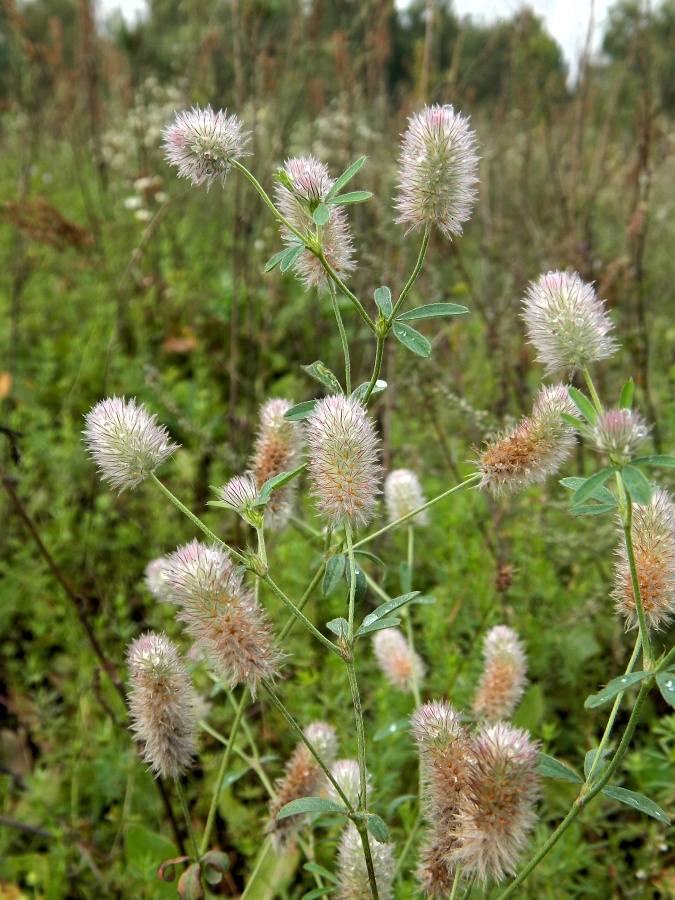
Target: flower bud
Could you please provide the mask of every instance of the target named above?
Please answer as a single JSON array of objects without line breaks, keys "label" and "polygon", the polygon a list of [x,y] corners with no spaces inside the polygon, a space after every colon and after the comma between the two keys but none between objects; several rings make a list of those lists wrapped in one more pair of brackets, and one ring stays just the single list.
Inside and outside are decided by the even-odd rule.
[{"label": "flower bud", "polygon": [[240,514],[243,519],[254,527],[260,527],[263,522],[263,510],[254,506],[258,495],[256,484],[252,477],[247,475],[232,477],[218,492],[218,499]]},{"label": "flower bud", "polygon": [[479,682],[473,706],[474,715],[483,717],[490,722],[510,718],[523,694],[526,677],[527,664],[524,648],[515,631],[505,626],[496,626],[489,631],[484,640],[483,655],[485,663],[484,671]]},{"label": "flower bud", "polygon": [[186,110],[176,114],[175,122],[164,130],[164,142],[165,156],[168,163],[178,167],[178,177],[189,178],[195,186],[206,182],[207,190],[218,179],[224,184],[233,160],[248,154],[245,148],[250,132],[244,131],[241,121],[234,115],[227,117],[227,111],[220,110],[216,113],[208,106],[204,109],[195,106],[191,111]]},{"label": "flower bud", "polygon": [[[394,522],[426,503],[418,477],[414,472],[406,469],[398,469],[390,472],[387,476],[384,483],[384,497],[390,524]],[[406,524],[413,525],[428,525],[428,514],[425,510],[408,520]]]}]

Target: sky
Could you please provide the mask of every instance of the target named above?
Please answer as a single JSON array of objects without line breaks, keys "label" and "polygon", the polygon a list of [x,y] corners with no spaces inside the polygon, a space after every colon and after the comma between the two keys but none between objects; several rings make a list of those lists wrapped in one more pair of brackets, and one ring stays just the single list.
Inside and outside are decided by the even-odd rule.
[{"label": "sky", "polygon": [[[527,5],[544,19],[547,29],[561,46],[572,76],[576,71],[578,58],[584,46],[591,12],[593,6],[595,27],[592,48],[598,50],[601,36],[609,7],[616,4],[616,0],[565,0],[527,0]],[[524,4],[522,0],[454,0],[454,7],[458,15],[472,14],[475,18],[489,23],[499,18],[508,18]],[[99,8],[103,16],[118,8],[131,23],[147,9],[146,0],[98,0]],[[397,4],[404,6],[406,0],[397,0]]]}]

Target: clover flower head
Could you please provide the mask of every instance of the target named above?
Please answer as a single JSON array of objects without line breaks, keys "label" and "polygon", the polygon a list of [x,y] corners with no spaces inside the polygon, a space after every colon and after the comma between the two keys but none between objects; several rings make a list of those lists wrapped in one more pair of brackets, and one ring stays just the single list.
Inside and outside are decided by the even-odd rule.
[{"label": "clover flower head", "polygon": [[167,577],[167,562],[166,557],[159,557],[148,564],[145,569],[144,578],[145,585],[150,592],[157,600],[166,601],[169,599],[170,589]]},{"label": "clover flower head", "polygon": [[[260,410],[258,432],[252,457],[249,463],[249,473],[258,491],[267,480],[286,472],[294,470],[301,464],[303,456],[304,434],[303,423],[296,421],[290,421],[284,418],[285,413],[292,407],[293,403],[283,399],[272,399],[263,404]],[[265,508],[265,525],[273,531],[279,531],[286,525],[291,514],[297,490],[297,480],[293,480],[272,493],[271,497]]]},{"label": "clover flower head", "polygon": [[[385,479],[384,486],[384,498],[390,523],[394,522],[426,503],[418,477],[413,471],[406,469],[398,469],[389,472]],[[428,514],[425,510],[408,520],[407,524],[414,525],[428,525]]]},{"label": "clover flower head", "polygon": [[[364,856],[361,837],[355,825],[351,822],[342,832],[338,850],[337,870],[338,884],[335,896],[336,900],[363,900],[372,896],[369,883],[369,879]],[[393,881],[395,869],[394,843],[381,843],[368,833],[368,837],[378,891],[381,900],[393,900]]]},{"label": "clover flower head", "polygon": [[637,451],[647,438],[650,430],[643,417],[629,409],[612,409],[599,415],[592,430],[592,440],[596,450],[607,455],[614,464],[624,465],[630,462],[635,456]]},{"label": "clover flower head", "polygon": [[426,675],[426,668],[421,658],[417,652],[412,652],[405,636],[399,628],[389,628],[375,633],[373,637],[373,645],[378,663],[385,676],[392,686],[402,691],[412,692],[414,682],[420,683]]},{"label": "clover flower head", "polygon": [[214,112],[209,105],[205,108],[196,107],[177,113],[174,123],[164,130],[164,148],[167,161],[178,168],[178,177],[189,178],[194,185],[206,184],[208,190],[215,180],[219,180],[223,186],[233,160],[249,154],[245,149],[250,133],[244,130],[241,122],[235,115],[227,116],[227,111]]},{"label": "clover flower head", "polygon": [[[361,791],[360,778],[360,771],[358,761],[353,759],[341,759],[334,764],[331,770],[332,775],[354,808],[358,807],[359,796]],[[326,789],[327,796],[335,802],[343,803],[342,799],[333,785],[329,782]],[[367,792],[370,793],[370,777],[367,775]]]},{"label": "clover flower head", "polygon": [[491,722],[510,718],[524,692],[527,664],[524,648],[516,632],[509,627],[500,625],[493,628],[486,635],[483,648],[484,670],[478,685],[473,705],[473,712]]}]

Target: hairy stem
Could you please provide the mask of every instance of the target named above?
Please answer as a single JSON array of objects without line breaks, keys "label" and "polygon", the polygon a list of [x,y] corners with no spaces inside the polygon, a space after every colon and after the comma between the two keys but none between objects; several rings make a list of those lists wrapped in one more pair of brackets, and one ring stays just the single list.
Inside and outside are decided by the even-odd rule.
[{"label": "hairy stem", "polygon": [[175,784],[177,793],[186,823],[193,851],[195,863],[199,860],[200,856],[198,845],[186,798],[182,786],[177,780]]},{"label": "hairy stem", "polygon": [[603,414],[603,407],[600,399],[593,382],[588,368],[583,366],[582,371],[594,405],[596,410],[599,414]]},{"label": "hairy stem", "polygon": [[339,309],[335,287],[332,281],[329,286],[332,306],[337,323],[341,341],[345,363],[345,383],[347,396],[352,393],[351,381],[351,369],[349,345],[341,314]]},{"label": "hairy stem", "polygon": [[428,224],[424,233],[421,247],[418,256],[417,262],[396,303],[391,314],[388,318],[387,323],[390,326],[398,313],[409,292],[416,280],[423,265],[430,238],[430,227]]},{"label": "hairy stem", "polygon": [[373,372],[372,376],[365,394],[363,398],[363,404],[366,405],[372,394],[376,386],[381,371],[385,338],[385,336],[378,334],[377,338],[376,355]]}]

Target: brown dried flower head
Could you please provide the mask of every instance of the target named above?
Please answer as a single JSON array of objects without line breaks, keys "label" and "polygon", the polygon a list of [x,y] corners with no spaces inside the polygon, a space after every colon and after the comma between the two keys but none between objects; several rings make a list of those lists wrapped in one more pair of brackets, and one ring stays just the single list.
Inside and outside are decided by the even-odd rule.
[{"label": "brown dried flower head", "polygon": [[526,681],[527,662],[523,645],[515,631],[505,626],[496,626],[487,633],[483,646],[484,670],[478,685],[473,705],[474,714],[483,717],[489,722],[510,718],[523,694]]}]

